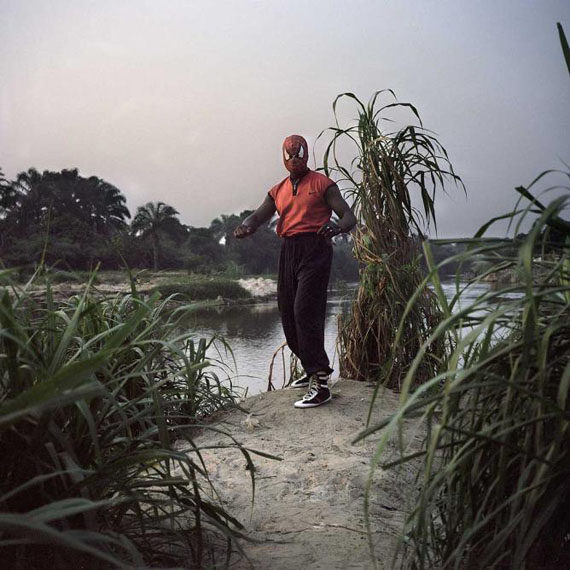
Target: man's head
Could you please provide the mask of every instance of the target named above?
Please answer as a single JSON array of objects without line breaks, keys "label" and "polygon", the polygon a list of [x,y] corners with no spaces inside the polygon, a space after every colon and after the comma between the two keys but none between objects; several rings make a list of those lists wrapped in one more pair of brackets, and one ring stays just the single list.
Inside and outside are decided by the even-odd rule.
[{"label": "man's head", "polygon": [[307,172],[308,152],[308,146],[306,141],[302,136],[296,135],[291,135],[284,140],[283,147],[283,156],[284,164],[286,168],[294,178],[298,178]]}]

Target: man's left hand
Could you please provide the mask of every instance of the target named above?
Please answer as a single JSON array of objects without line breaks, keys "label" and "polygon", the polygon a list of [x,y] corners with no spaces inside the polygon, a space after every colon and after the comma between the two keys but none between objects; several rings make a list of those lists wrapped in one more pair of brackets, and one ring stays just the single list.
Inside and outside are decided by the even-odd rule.
[{"label": "man's left hand", "polygon": [[330,239],[331,238],[343,232],[339,225],[332,221],[329,221],[320,228],[317,233],[322,236]]}]

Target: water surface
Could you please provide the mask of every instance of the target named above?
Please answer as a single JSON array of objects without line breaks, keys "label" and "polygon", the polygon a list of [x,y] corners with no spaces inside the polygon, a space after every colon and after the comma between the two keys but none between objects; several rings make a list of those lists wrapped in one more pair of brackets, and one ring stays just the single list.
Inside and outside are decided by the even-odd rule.
[{"label": "water surface", "polygon": [[[219,335],[223,337],[232,349],[233,357],[225,351],[221,343],[217,344],[218,350],[209,350],[210,358],[221,359],[230,369],[233,384],[247,389],[249,396],[267,390],[270,363],[274,354],[285,341],[276,301],[269,302],[252,305],[240,305],[202,308],[195,311],[188,317],[187,324],[195,333],[197,337]],[[325,348],[335,372],[333,378],[338,372],[338,356],[336,351],[337,323],[338,315],[348,311],[356,288],[330,291],[328,298],[325,326]],[[287,371],[283,369],[281,352],[275,361],[273,376],[275,386],[280,389],[288,372],[290,350],[285,349],[285,360]]]}]

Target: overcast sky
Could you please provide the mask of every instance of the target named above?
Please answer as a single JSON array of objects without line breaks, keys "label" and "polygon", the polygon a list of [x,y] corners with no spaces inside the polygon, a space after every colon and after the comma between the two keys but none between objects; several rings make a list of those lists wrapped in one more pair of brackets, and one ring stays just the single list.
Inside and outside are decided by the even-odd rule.
[{"label": "overcast sky", "polygon": [[[32,166],[42,171],[77,167],[83,176],[98,175],[124,192],[131,213],[148,201],[164,201],[177,209],[184,224],[206,226],[216,216],[258,206],[269,187],[286,176],[281,159],[281,140],[290,133],[304,134],[312,146],[319,132],[333,124],[332,103],[337,94],[350,91],[366,101],[376,90],[392,88],[400,100],[412,102],[419,110],[425,125],[437,133],[467,188],[467,196],[451,185],[437,208],[440,237],[471,235],[487,218],[510,209],[516,199],[513,186],[529,183],[540,171],[570,163],[570,82],[561,51],[555,23],[560,20],[570,38],[570,2],[566,0],[432,0],[315,0],[203,1],[181,0],[0,0],[0,166],[9,180]],[[345,104],[341,112],[346,124],[356,111]],[[317,145],[316,166],[320,166],[323,151]]]}]

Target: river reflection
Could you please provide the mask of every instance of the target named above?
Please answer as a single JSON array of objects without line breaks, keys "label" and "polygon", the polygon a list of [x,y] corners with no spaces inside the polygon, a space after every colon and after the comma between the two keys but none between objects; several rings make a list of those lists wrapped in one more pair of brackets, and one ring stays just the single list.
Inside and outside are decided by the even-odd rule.
[{"label": "river reflection", "polygon": [[[215,335],[222,336],[233,350],[233,357],[225,352],[222,344],[218,343],[217,350],[212,349],[209,354],[210,358],[222,361],[225,365],[234,385],[247,389],[249,396],[266,390],[271,359],[276,350],[285,342],[276,301],[266,303],[258,304],[200,308],[191,313],[185,323],[188,328],[194,331],[196,337],[210,338]],[[334,371],[333,380],[338,373],[338,356],[336,346],[339,314],[348,314],[356,290],[354,286],[343,290],[332,290],[329,294],[325,327],[325,346]],[[461,297],[462,305],[466,306],[490,287],[485,284],[478,284],[469,288]],[[280,356],[275,362],[274,381],[277,387],[281,387],[285,374]],[[456,293],[456,284],[450,282],[441,284],[448,300]],[[288,367],[289,351],[285,350],[286,362]],[[453,310],[461,308],[456,305]]]}]

